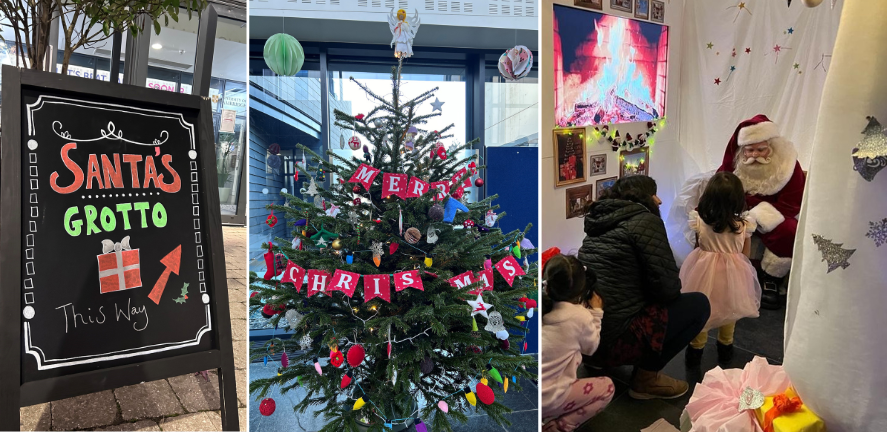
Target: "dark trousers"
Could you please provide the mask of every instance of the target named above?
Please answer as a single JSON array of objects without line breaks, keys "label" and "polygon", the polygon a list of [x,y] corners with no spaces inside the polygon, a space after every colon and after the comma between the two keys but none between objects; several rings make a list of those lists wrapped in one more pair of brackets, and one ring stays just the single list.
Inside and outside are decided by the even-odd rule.
[{"label": "dark trousers", "polygon": [[651,371],[660,371],[700,333],[710,316],[710,302],[704,293],[682,293],[679,298],[666,306],[668,314],[668,322],[661,352],[657,355],[651,355],[641,360],[637,365],[640,368]]}]

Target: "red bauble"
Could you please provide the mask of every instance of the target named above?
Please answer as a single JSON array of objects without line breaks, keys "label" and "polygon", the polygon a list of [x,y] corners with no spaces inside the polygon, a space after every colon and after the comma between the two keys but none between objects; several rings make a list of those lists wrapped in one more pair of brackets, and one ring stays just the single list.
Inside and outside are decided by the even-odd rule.
[{"label": "red bauble", "polygon": [[261,414],[265,416],[269,416],[274,413],[275,409],[276,409],[276,405],[275,401],[271,398],[265,398],[260,404],[259,410]]},{"label": "red bauble", "polygon": [[352,188],[353,193],[359,194],[361,191],[361,189],[359,185],[357,185]]},{"label": "red bauble", "polygon": [[491,404],[495,401],[495,397],[494,393],[490,387],[482,383],[478,383],[475,392],[479,400],[483,403],[487,405]]},{"label": "red bauble", "polygon": [[350,366],[354,367],[358,367],[363,361],[365,357],[365,351],[363,347],[359,345],[355,345],[351,348],[350,348],[347,354],[347,359]]},{"label": "red bauble", "polygon": [[474,183],[476,187],[482,187],[484,184],[484,182],[482,178],[477,178]]},{"label": "red bauble", "polygon": [[284,312],[286,308],[284,305],[279,305],[276,307],[270,304],[263,305],[262,313],[264,317],[266,314],[268,319],[274,315]]},{"label": "red bauble", "polygon": [[475,226],[475,222],[473,220],[469,219],[468,219],[463,222],[463,227],[466,228],[471,228]]},{"label": "red bauble", "polygon": [[331,351],[330,358],[330,362],[333,366],[338,368],[342,365],[344,361],[344,357],[341,351],[337,350],[335,351]]},{"label": "red bauble", "polygon": [[353,205],[355,205],[356,206],[361,204],[361,198],[358,197],[353,200]]}]

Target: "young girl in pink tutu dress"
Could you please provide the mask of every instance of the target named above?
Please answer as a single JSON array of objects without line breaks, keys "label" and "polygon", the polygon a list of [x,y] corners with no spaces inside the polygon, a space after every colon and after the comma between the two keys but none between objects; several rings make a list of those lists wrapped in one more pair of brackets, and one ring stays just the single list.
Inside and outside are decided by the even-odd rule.
[{"label": "young girl in pink tutu dress", "polygon": [[743,185],[737,176],[729,172],[719,172],[711,178],[699,202],[698,209],[690,214],[690,225],[697,234],[697,248],[688,256],[680,271],[683,292],[701,292],[708,296],[711,307],[711,315],[702,332],[692,341],[686,351],[686,366],[695,367],[700,364],[709,329],[719,327],[717,347],[719,363],[728,363],[733,357],[733,337],[736,321],[742,318],[759,316],[761,289],[756,272],[748,258],[750,250],[750,238],[756,227],[756,223],[741,216],[746,207]]}]

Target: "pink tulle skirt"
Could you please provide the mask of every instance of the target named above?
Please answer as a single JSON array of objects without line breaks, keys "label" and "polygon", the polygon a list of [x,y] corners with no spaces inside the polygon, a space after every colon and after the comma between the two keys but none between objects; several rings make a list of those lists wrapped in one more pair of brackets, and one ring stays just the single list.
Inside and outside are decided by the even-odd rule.
[{"label": "pink tulle skirt", "polygon": [[700,292],[706,294],[711,304],[711,314],[704,331],[737,321],[742,318],[753,318],[759,316],[761,289],[756,272],[747,257],[740,253],[730,253],[708,252],[697,247],[687,258],[679,271],[683,292]]}]

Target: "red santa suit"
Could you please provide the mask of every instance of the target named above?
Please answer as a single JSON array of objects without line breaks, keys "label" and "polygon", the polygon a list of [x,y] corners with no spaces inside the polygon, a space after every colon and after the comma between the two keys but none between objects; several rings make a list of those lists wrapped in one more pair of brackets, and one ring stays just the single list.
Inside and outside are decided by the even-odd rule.
[{"label": "red santa suit", "polygon": [[[765,248],[761,263],[762,270],[773,277],[783,277],[789,272],[797,227],[797,217],[800,212],[805,182],[805,175],[797,159],[797,151],[792,143],[779,135],[776,125],[763,115],[758,115],[750,119],[743,121],[736,129],[727,147],[723,161],[718,171],[730,171],[737,175],[743,182],[749,214],[757,222],[759,237]],[[740,147],[767,141],[771,149],[771,164],[755,167],[756,175],[751,175],[741,164]]]}]

